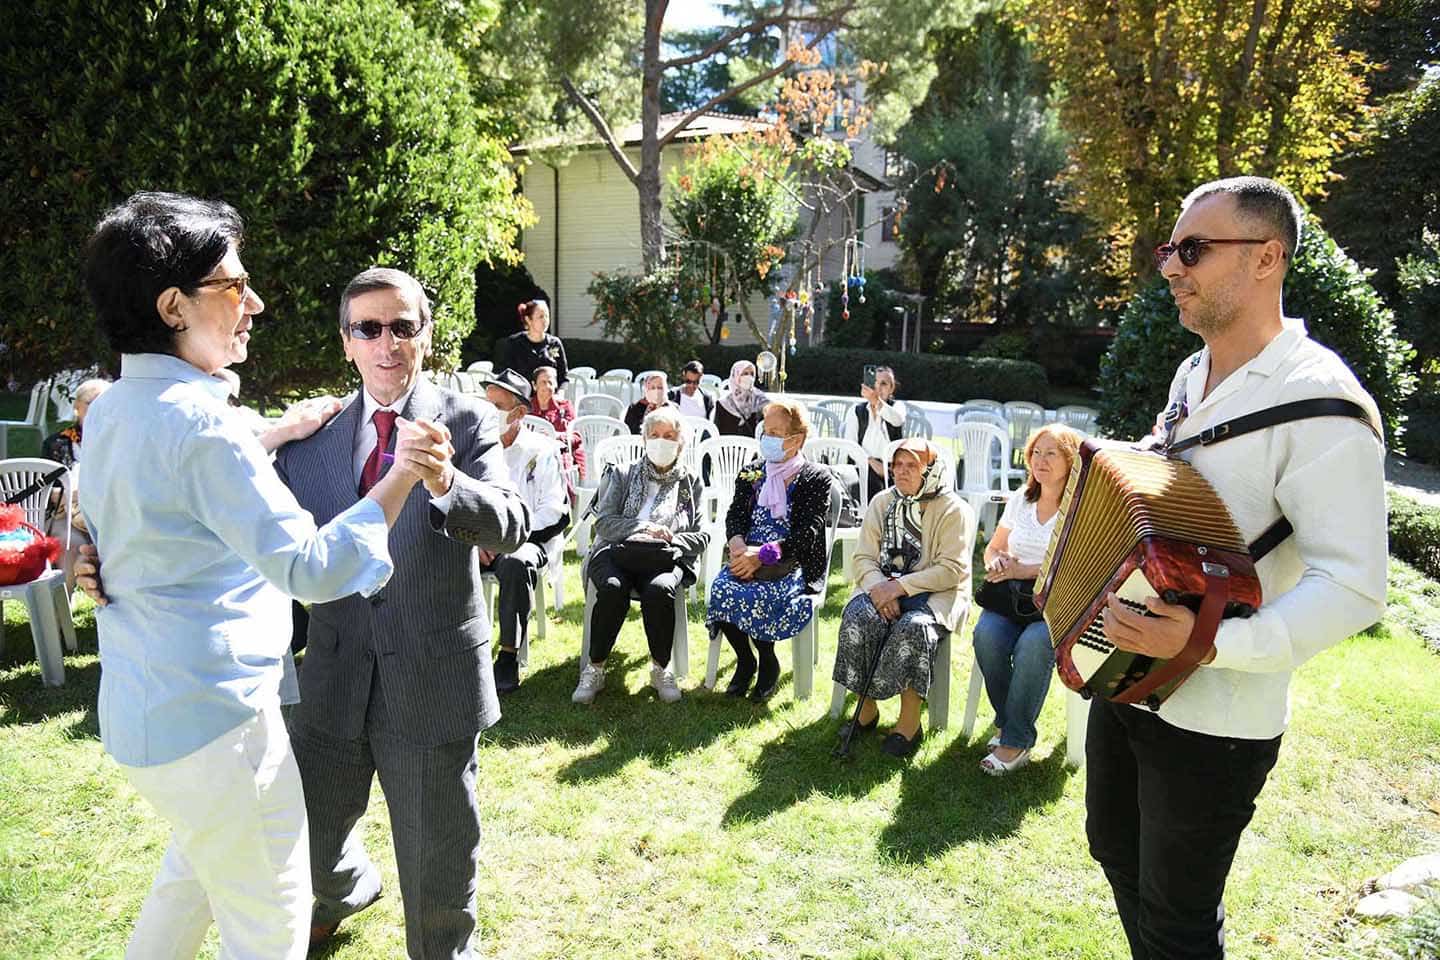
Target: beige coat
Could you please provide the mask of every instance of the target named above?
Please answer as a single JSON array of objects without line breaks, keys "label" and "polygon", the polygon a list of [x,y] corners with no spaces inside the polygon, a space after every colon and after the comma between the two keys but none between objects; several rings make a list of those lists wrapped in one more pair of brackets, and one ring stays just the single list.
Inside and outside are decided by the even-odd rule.
[{"label": "beige coat", "polygon": [[[951,491],[945,491],[923,506],[921,538],[922,550],[916,569],[897,579],[909,596],[930,592],[929,606],[946,630],[954,631],[971,601],[971,555],[973,551],[975,525],[973,512],[967,502]],[[857,587],[851,599],[886,579],[880,568],[881,548],[885,515],[897,494],[891,487],[877,495],[872,501],[862,526],[850,574]]]}]

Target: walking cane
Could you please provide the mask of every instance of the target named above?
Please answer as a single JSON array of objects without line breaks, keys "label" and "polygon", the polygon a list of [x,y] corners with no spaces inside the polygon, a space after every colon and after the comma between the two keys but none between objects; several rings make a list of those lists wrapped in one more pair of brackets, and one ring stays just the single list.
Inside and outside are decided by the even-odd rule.
[{"label": "walking cane", "polygon": [[846,729],[841,743],[832,751],[832,756],[841,760],[851,759],[849,753],[852,739],[859,722],[858,718],[864,702],[867,697],[884,648],[888,640],[889,634],[887,630],[886,635],[881,639],[872,658],[861,688],[854,713]]}]

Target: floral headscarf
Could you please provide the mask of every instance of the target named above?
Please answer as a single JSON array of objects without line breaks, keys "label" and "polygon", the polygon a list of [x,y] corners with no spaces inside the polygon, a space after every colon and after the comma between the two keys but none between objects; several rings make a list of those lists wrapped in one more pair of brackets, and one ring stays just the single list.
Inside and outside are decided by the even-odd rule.
[{"label": "floral headscarf", "polygon": [[748,390],[741,387],[739,377],[748,370],[752,375],[756,372],[753,363],[745,360],[735,361],[732,366],[729,379],[729,389],[720,396],[720,405],[737,418],[743,420],[758,414],[769,401],[768,395],[752,386]]}]

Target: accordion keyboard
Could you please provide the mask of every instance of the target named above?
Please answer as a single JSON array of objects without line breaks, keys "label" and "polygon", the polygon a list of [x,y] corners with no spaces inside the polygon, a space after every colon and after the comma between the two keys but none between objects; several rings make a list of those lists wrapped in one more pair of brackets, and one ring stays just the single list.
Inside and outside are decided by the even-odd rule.
[{"label": "accordion keyboard", "polygon": [[[1076,639],[1071,651],[1071,658],[1076,670],[1084,680],[1088,681],[1117,649],[1105,638],[1102,617],[1096,617]],[[1147,616],[1153,616],[1143,604],[1117,594],[1117,598],[1126,608]]]}]

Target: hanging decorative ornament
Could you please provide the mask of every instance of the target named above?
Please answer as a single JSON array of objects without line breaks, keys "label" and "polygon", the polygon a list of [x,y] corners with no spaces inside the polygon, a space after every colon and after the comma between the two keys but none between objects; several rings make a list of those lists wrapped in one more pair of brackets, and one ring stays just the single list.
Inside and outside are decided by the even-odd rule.
[{"label": "hanging decorative ornament", "polygon": [[720,338],[723,340],[728,340],[730,336],[729,325],[722,325],[720,332]]},{"label": "hanging decorative ornament", "polygon": [[846,320],[850,319],[850,312],[847,308],[842,311],[842,319]]}]

